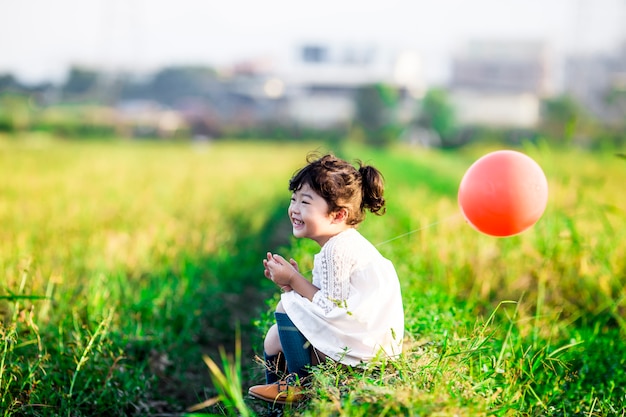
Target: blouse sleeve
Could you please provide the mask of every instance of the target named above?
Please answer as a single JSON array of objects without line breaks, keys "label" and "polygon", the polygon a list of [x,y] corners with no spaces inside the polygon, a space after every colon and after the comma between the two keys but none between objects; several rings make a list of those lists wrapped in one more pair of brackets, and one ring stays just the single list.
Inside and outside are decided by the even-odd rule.
[{"label": "blouse sleeve", "polygon": [[349,297],[350,285],[350,277],[353,263],[348,249],[346,245],[336,244],[340,242],[330,240],[323,248],[321,252],[320,265],[320,289],[313,297],[312,302],[322,308],[326,314],[337,307],[346,307],[346,301]]}]

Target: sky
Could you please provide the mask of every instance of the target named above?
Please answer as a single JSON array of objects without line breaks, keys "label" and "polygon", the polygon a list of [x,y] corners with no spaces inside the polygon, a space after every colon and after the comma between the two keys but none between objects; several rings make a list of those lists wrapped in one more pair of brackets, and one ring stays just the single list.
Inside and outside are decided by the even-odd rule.
[{"label": "sky", "polygon": [[0,0],[0,73],[13,73],[21,82],[62,81],[71,65],[79,65],[114,71],[150,72],[165,66],[182,64],[220,66],[250,59],[264,59],[279,67],[293,56],[297,46],[305,42],[324,42],[416,50],[423,59],[426,77],[435,80],[444,78],[449,57],[467,42],[476,39],[543,40],[558,59],[568,53],[608,52],[616,49],[626,38],[626,0],[319,0],[307,2],[287,0]]}]

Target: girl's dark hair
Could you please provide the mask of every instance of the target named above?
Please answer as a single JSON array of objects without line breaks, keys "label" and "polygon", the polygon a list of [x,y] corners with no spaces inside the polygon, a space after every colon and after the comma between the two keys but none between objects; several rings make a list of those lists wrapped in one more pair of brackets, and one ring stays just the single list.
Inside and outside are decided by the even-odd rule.
[{"label": "girl's dark hair", "polygon": [[357,225],[364,220],[366,210],[378,215],[385,214],[384,183],[384,179],[381,173],[371,165],[365,165],[357,159],[358,169],[348,162],[329,154],[320,157],[319,154],[313,153],[307,156],[307,165],[295,173],[289,182],[289,190],[294,192],[300,189],[306,183],[326,201],[329,207],[329,212],[334,212],[342,208],[347,209],[348,213],[346,223],[350,225]]}]

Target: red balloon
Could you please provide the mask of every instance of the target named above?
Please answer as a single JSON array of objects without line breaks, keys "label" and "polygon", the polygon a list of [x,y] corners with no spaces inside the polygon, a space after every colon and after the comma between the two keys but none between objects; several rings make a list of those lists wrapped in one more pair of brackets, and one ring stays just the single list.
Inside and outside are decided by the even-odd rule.
[{"label": "red balloon", "polygon": [[520,152],[509,150],[500,150],[485,155],[471,165],[461,180],[458,193],[458,203],[465,218],[471,226],[483,233],[497,237],[506,237],[521,233],[536,223],[543,213],[546,207],[548,198],[548,187],[547,180],[540,166],[530,157]]}]

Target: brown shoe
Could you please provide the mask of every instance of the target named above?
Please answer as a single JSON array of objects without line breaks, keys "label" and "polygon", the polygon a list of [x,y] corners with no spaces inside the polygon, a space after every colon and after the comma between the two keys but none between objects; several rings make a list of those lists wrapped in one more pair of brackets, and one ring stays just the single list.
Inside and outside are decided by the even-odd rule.
[{"label": "brown shoe", "polygon": [[252,397],[276,404],[293,404],[301,401],[306,397],[302,393],[302,388],[298,386],[294,386],[288,385],[285,379],[272,384],[258,385],[249,388],[249,393]]}]

